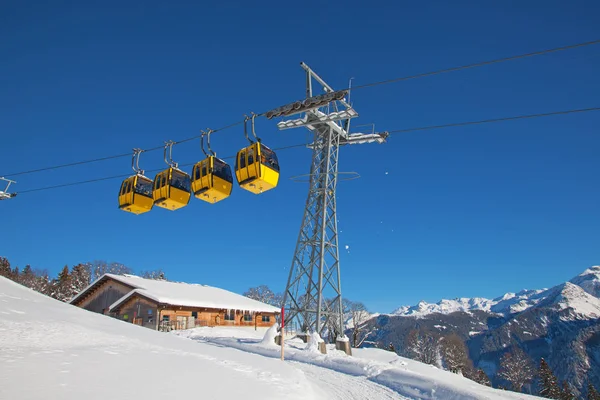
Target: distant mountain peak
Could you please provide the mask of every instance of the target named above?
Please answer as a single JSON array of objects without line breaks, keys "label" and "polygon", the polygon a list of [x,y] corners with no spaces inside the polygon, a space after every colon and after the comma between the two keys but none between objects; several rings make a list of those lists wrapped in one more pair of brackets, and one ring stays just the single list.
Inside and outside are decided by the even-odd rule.
[{"label": "distant mountain peak", "polygon": [[492,300],[480,297],[468,298],[443,299],[436,303],[429,303],[423,300],[419,301],[416,306],[402,306],[393,311],[390,315],[421,317],[434,313],[449,314],[456,312],[470,312],[479,310],[506,316],[524,311],[535,306],[551,306],[560,310],[570,308],[580,317],[595,318],[600,318],[600,266],[593,266],[568,282],[561,284],[549,289],[523,289],[516,293],[509,292]]},{"label": "distant mountain peak", "polygon": [[584,290],[589,294],[596,297],[600,298],[600,265],[594,266],[586,270],[581,274],[568,281],[580,287]]}]

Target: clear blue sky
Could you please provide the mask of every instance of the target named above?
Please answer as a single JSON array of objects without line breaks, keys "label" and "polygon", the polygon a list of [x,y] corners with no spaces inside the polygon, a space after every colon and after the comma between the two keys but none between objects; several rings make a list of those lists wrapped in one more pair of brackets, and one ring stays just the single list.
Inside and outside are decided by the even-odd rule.
[{"label": "clear blue sky", "polygon": [[[530,1],[525,3],[457,2],[229,2],[3,2],[0,6],[0,175],[131,151],[135,147],[148,148],[199,134],[199,129],[216,128],[240,120],[245,113],[263,111],[304,97],[304,76],[299,61],[304,61],[336,88],[345,87],[352,76],[354,85],[598,39],[599,2]],[[339,184],[338,201],[343,293],[350,299],[363,301],[372,311],[388,312],[401,305],[457,297],[494,297],[509,291],[553,286],[600,262],[600,167],[600,112],[392,135],[385,145],[352,146],[341,150],[340,171],[357,171],[362,178]],[[94,260],[120,261],[136,270],[162,268],[171,279],[209,284],[240,292],[263,283],[278,291],[284,290],[307,194],[307,184],[291,182],[292,176],[308,173],[311,155],[308,149],[298,148],[279,152],[282,174],[278,189],[256,196],[235,186],[232,197],[214,206],[193,198],[188,207],[172,213],[159,208],[138,217],[117,208],[118,180],[24,194],[0,204],[0,254],[22,268],[26,264],[56,272],[63,266]],[[351,97],[360,116],[353,124],[375,123],[379,131],[543,112],[600,106],[600,46],[596,45],[552,54],[355,91]],[[51,185],[130,173],[130,158],[126,158],[16,177],[14,189],[23,191]],[[257,131],[268,146],[281,147],[307,141],[308,130],[278,131],[273,121],[257,120]],[[240,128],[213,135],[213,147],[221,157],[231,156],[246,143]],[[174,160],[188,164],[203,158],[197,141],[174,147]],[[164,167],[160,150],[141,156],[145,170]],[[258,224],[263,228],[243,233],[243,227]]]}]

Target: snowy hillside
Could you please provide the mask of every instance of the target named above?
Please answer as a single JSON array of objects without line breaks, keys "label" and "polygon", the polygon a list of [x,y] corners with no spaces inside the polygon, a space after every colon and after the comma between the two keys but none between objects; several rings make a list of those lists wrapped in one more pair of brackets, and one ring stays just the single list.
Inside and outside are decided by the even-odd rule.
[{"label": "snowy hillside", "polygon": [[89,312],[47,297],[0,276],[0,398],[25,400],[45,398],[66,400],[145,399],[186,398],[195,393],[203,398],[228,399],[450,399],[525,399],[534,397],[484,387],[463,377],[377,349],[358,349],[352,358],[330,347],[326,356],[296,339],[286,340],[286,362],[279,360],[279,349],[264,330],[225,328],[201,328],[167,334],[140,327],[102,315]]},{"label": "snowy hillside", "polygon": [[522,312],[539,304],[549,305],[548,297],[554,297],[558,291],[562,293],[562,300],[555,303],[567,306],[572,306],[577,309],[576,313],[592,318],[599,318],[598,307],[600,303],[600,266],[594,266],[571,280],[568,287],[562,284],[549,289],[535,290],[524,290],[517,293],[508,293],[492,300],[484,298],[460,298],[452,300],[443,299],[437,303],[429,303],[422,301],[414,306],[401,306],[389,315],[398,316],[410,316],[421,317],[435,313],[448,314],[459,311],[466,312],[483,311],[504,316]]}]

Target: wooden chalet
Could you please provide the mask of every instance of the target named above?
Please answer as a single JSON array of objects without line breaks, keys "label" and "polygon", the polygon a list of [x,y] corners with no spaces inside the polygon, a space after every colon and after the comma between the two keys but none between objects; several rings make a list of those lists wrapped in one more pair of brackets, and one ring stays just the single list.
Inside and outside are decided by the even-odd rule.
[{"label": "wooden chalet", "polygon": [[280,312],[279,308],[246,297],[226,290],[205,285],[147,279],[132,275],[123,275],[105,274],[90,285],[72,299],[69,303],[87,310],[112,316],[118,319],[156,330],[188,329],[199,326],[239,326],[270,327],[276,322],[275,318]]}]

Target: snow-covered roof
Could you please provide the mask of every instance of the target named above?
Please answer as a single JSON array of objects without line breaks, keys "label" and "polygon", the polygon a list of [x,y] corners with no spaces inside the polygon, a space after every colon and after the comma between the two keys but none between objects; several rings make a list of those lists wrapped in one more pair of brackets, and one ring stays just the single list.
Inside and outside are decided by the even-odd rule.
[{"label": "snow-covered roof", "polygon": [[229,309],[241,310],[255,312],[280,312],[279,308],[220,288],[199,284],[195,284],[148,279],[133,275],[125,275],[105,274],[99,280],[107,277],[135,288],[112,304],[109,308],[111,310],[132,296],[138,294],[160,303],[180,306],[206,308]]}]

